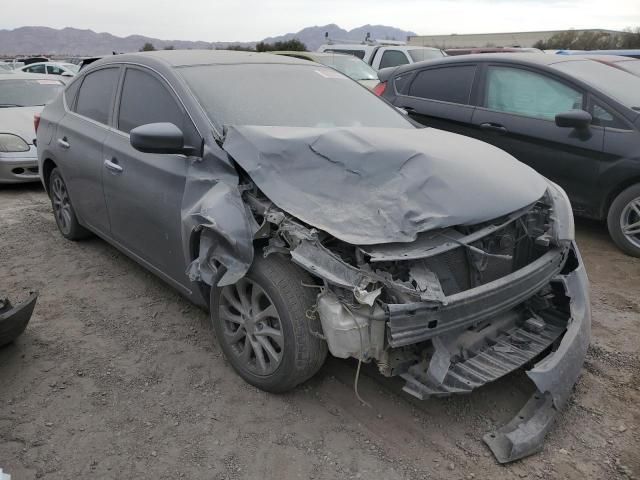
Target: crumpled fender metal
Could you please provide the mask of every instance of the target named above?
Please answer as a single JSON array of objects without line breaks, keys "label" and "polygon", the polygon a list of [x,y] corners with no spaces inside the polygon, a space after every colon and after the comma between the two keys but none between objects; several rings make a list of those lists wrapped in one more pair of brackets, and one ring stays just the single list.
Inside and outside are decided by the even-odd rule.
[{"label": "crumpled fender metal", "polygon": [[19,335],[23,333],[32,315],[39,294],[35,292],[30,294],[27,300],[14,307],[8,299],[4,299],[0,301],[0,346],[7,344],[16,339]]},{"label": "crumpled fender metal", "polygon": [[591,310],[589,294],[589,283],[580,254],[574,242],[573,247],[579,266],[572,272],[566,275],[557,277],[564,285],[570,300],[571,320],[558,348],[535,365],[527,374],[538,389],[519,413],[506,425],[494,432],[490,432],[483,438],[500,463],[506,463],[526,457],[540,450],[545,436],[550,429],[560,409],[564,407],[580,374],[590,340],[591,330]]},{"label": "crumpled fender metal", "polygon": [[253,236],[257,229],[253,218],[242,198],[239,186],[239,177],[229,157],[221,158],[206,147],[202,159],[193,159],[189,165],[182,206],[183,250],[192,254],[191,238],[195,233],[200,235],[199,251],[196,258],[187,258],[187,274],[192,281],[201,281],[212,286],[220,266],[224,266],[224,272],[217,283],[218,286],[233,284],[245,275],[253,260]]}]

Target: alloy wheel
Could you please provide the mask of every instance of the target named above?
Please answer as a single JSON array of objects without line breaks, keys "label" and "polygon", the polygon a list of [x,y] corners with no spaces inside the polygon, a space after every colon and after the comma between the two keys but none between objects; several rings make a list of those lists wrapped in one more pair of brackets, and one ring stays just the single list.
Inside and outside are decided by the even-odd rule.
[{"label": "alloy wheel", "polygon": [[640,197],[639,197],[632,200],[623,208],[620,219],[620,223],[621,229],[627,240],[635,246],[640,248]]},{"label": "alloy wheel", "polygon": [[70,201],[66,186],[63,181],[59,176],[55,176],[52,183],[52,203],[55,217],[61,231],[68,235],[71,229],[72,213]]},{"label": "alloy wheel", "polygon": [[235,284],[223,287],[221,292],[218,315],[221,321],[224,338],[220,340],[225,342],[230,346],[233,353],[242,363],[245,369],[256,375],[262,376],[271,375],[276,371],[282,360],[284,345],[284,338],[280,318],[273,302],[263,289],[255,281],[245,278]]}]

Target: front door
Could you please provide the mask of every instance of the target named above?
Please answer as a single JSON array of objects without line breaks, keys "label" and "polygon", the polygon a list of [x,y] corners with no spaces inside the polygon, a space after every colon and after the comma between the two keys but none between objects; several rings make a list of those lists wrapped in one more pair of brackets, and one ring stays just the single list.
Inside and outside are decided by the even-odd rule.
[{"label": "front door", "polygon": [[593,191],[596,185],[602,156],[604,133],[602,128],[590,128],[583,130],[558,127],[555,123],[556,114],[586,107],[585,93],[579,89],[544,73],[527,69],[498,65],[487,65],[483,101],[473,114],[474,136],[505,150],[517,159],[530,166],[565,189],[577,213],[591,211]]},{"label": "front door", "polygon": [[145,124],[163,122],[173,123],[183,131],[187,143],[198,142],[196,130],[181,104],[165,82],[150,71],[135,67],[127,67],[116,112],[115,128],[106,139],[104,148],[103,179],[104,190],[111,226],[111,236],[122,246],[157,270],[186,287],[190,284],[185,273],[186,267],[182,248],[181,207],[189,159],[183,155],[153,154],[139,152],[130,145],[129,132],[134,128]]}]

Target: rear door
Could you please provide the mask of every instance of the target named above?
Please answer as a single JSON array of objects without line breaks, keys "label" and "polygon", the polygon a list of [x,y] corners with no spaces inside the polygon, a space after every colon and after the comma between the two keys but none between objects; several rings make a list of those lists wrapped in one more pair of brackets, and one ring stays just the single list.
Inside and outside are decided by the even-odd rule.
[{"label": "rear door", "polygon": [[472,93],[478,65],[471,63],[445,66],[437,66],[419,70],[409,79],[397,77],[394,81],[394,87],[397,93],[394,101],[395,105],[406,110],[413,119],[424,125],[466,135],[472,135],[473,130],[471,123],[474,107],[471,103]]},{"label": "rear door", "polygon": [[560,78],[536,69],[500,64],[488,64],[485,71],[480,105],[475,109],[472,120],[475,136],[504,150],[560,185],[566,190],[576,211],[588,211],[592,209],[592,191],[596,187],[604,139],[604,128],[594,127],[584,131],[556,126],[555,115],[575,109],[586,109],[586,92]]},{"label": "rear door", "polygon": [[120,66],[102,68],[89,73],[84,77],[72,104],[68,106],[71,111],[66,114],[59,123],[54,137],[56,157],[77,214],[85,224],[96,231],[109,235],[109,222],[102,185],[103,167],[103,143],[110,129],[109,124],[112,114],[115,95],[120,73]]},{"label": "rear door", "polygon": [[114,129],[105,141],[103,169],[104,189],[110,220],[112,237],[124,248],[146,262],[150,267],[185,286],[190,285],[186,276],[181,237],[181,207],[189,159],[183,155],[152,154],[139,152],[130,145],[129,131],[143,124],[163,122],[173,123],[183,131],[186,145],[201,145],[201,139],[180,101],[166,82],[150,70],[136,67],[126,67],[115,115]]}]

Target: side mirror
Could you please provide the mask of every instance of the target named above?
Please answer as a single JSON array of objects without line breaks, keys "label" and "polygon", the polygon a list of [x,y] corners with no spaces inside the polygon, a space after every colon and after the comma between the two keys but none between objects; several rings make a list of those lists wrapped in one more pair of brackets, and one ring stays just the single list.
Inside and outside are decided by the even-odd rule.
[{"label": "side mirror", "polygon": [[555,118],[555,122],[558,127],[563,127],[579,129],[587,129],[592,121],[592,115],[583,110],[571,110],[569,111],[557,114]]},{"label": "side mirror", "polygon": [[184,146],[184,137],[183,133],[178,127],[171,123],[152,123],[139,126],[130,131],[130,144],[137,150],[145,153],[168,154],[192,154],[194,149]]}]

